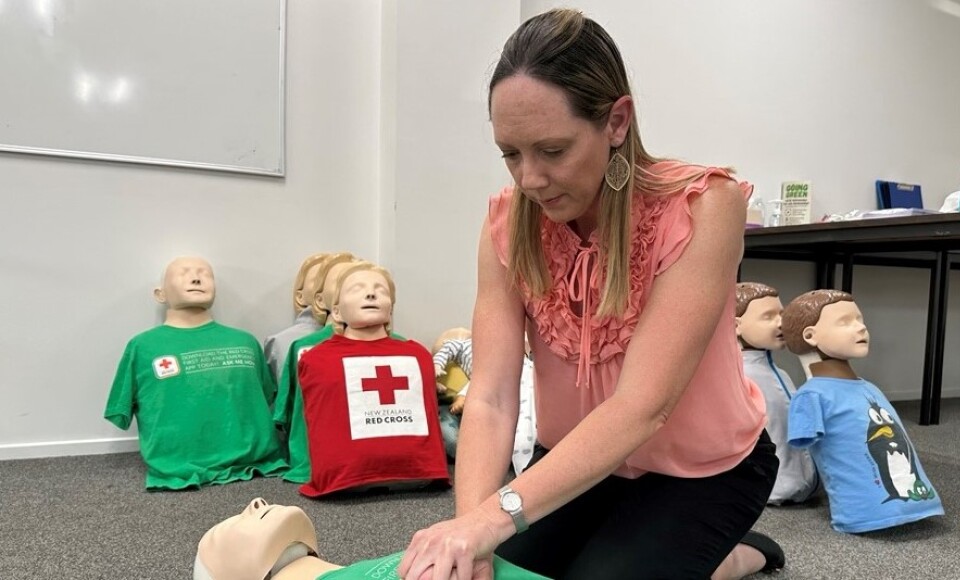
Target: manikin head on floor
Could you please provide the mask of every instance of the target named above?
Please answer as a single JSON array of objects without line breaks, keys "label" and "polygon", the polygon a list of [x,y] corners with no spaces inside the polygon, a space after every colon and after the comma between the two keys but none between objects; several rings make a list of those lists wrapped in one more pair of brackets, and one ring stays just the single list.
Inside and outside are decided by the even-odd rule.
[{"label": "manikin head on floor", "polygon": [[[316,532],[312,522],[301,508],[290,506],[272,505],[257,497],[239,514],[227,519],[208,530],[200,540],[194,566],[194,580],[262,580],[269,576],[274,578],[287,577],[280,572],[301,568],[295,564],[309,558],[312,576],[302,575],[303,579],[313,579],[323,562],[314,557],[318,551]],[[299,574],[288,576],[300,580]],[[326,570],[337,567],[328,564]]]}]

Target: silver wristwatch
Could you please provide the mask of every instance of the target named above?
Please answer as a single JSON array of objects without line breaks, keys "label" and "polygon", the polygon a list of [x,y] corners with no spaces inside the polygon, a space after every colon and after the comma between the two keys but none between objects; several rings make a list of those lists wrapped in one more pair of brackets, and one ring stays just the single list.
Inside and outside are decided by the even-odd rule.
[{"label": "silver wristwatch", "polygon": [[512,517],[517,533],[521,533],[527,530],[529,526],[524,516],[523,511],[522,498],[518,493],[508,486],[505,486],[498,490],[500,508]]}]

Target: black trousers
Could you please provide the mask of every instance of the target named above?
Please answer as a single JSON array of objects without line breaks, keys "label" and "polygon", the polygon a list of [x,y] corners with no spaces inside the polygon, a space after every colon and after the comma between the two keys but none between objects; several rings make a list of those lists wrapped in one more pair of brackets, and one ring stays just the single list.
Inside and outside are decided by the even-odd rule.
[{"label": "black trousers", "polygon": [[580,496],[501,545],[495,552],[510,562],[550,578],[568,580],[707,579],[760,516],[775,482],[779,463],[770,437],[763,431],[750,455],[729,471],[706,478],[682,478],[649,473],[633,480],[611,475]]}]

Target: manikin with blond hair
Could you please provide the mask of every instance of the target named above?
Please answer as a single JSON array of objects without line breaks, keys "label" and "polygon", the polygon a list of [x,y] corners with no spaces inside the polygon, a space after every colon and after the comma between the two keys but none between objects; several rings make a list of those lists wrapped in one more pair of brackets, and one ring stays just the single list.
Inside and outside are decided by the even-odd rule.
[{"label": "manikin with blond hair", "polygon": [[331,254],[319,253],[306,257],[301,264],[295,279],[293,288],[294,324],[266,338],[263,347],[266,359],[275,380],[279,382],[282,367],[291,343],[297,339],[317,330],[319,325],[311,306],[312,298],[315,293],[318,282],[318,271]]},{"label": "manikin with blond hair", "polygon": [[390,337],[390,330],[396,292],[392,276],[384,269],[369,262],[349,265],[339,276],[330,303],[335,335],[305,353],[299,362],[299,378],[303,398],[311,471],[310,480],[299,488],[304,495],[315,497],[343,490],[379,487],[410,489],[432,484],[447,486],[449,482],[439,425],[433,363],[429,352],[417,342]]},{"label": "manikin with blond hair", "polygon": [[213,269],[205,259],[180,256],[166,267],[161,285],[153,291],[155,300],[166,308],[164,324],[139,334],[128,342],[117,370],[105,409],[105,419],[125,430],[136,417],[141,454],[147,466],[146,489],[180,489],[249,479],[255,475],[278,475],[287,469],[274,429],[269,408],[276,390],[257,339],[248,332],[214,322],[210,311],[216,292]]},{"label": "manikin with blond hair", "polygon": [[819,486],[819,478],[814,463],[807,450],[791,447],[787,442],[787,421],[790,401],[797,390],[790,376],[773,362],[773,352],[786,349],[780,325],[783,308],[777,289],[762,283],[752,282],[740,282],[736,288],[736,332],[741,347],[745,374],[759,386],[765,397],[768,421],[766,429],[776,446],[776,454],[780,462],[776,482],[768,500],[769,504],[796,503],[803,502],[812,496]]},{"label": "manikin with blond hair", "polygon": [[314,282],[308,286],[310,291],[302,294],[302,301],[320,328],[295,340],[288,345],[278,384],[278,393],[273,415],[276,425],[286,436],[287,455],[290,468],[283,476],[284,481],[303,483],[309,480],[310,468],[305,422],[303,416],[303,403],[297,370],[299,361],[305,352],[333,335],[332,319],[328,316],[330,310],[324,297],[331,293],[340,271],[359,260],[349,252],[329,253],[317,265],[313,274]]}]

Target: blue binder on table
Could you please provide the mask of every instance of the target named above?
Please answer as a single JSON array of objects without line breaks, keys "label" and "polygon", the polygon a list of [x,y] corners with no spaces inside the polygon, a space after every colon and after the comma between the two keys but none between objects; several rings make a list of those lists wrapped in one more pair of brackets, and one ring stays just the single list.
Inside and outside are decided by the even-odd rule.
[{"label": "blue binder on table", "polygon": [[881,180],[876,180],[876,187],[877,205],[878,209],[905,208],[923,208],[921,189],[921,185],[894,182]]}]

